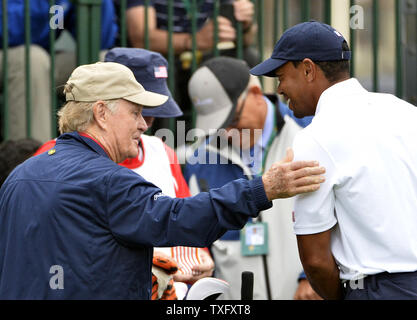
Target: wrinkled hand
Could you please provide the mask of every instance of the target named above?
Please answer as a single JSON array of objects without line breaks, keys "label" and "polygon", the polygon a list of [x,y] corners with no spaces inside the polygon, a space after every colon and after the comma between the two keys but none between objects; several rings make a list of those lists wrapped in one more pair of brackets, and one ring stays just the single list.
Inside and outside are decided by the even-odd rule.
[{"label": "wrinkled hand", "polygon": [[312,192],[317,190],[320,188],[320,184],[325,181],[323,174],[325,173],[325,169],[319,166],[318,161],[302,161],[292,162],[294,157],[293,149],[289,148],[284,159],[274,164],[262,177],[267,198],[270,200],[281,198],[288,198],[298,194]]},{"label": "wrinkled hand", "polygon": [[[208,20],[205,24],[196,35],[197,48],[203,51],[212,49],[214,45],[214,24],[212,20]],[[231,21],[224,17],[218,15],[218,38],[219,42],[230,41],[234,41],[236,38],[236,31],[232,25]]]},{"label": "wrinkled hand", "polygon": [[234,10],[235,17],[237,21],[239,21],[243,23],[244,27],[250,26],[253,22],[253,19],[255,11],[254,6],[252,2],[248,0],[238,0],[233,2]]},{"label": "wrinkled hand", "polygon": [[323,300],[314,290],[307,279],[304,279],[299,281],[299,285],[294,296],[294,300]]},{"label": "wrinkled hand", "polygon": [[211,277],[213,275],[214,267],[214,262],[209,254],[204,250],[199,250],[200,252],[201,264],[193,266],[193,274],[182,274],[176,273],[174,276],[174,281],[190,283],[191,284],[195,282],[200,279],[207,277]]}]

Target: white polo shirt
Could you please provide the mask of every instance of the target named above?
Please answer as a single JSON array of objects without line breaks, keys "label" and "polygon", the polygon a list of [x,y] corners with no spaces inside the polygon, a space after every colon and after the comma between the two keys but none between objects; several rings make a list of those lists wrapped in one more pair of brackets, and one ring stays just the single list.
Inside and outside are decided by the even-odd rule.
[{"label": "white polo shirt", "polygon": [[350,280],[358,277],[385,272],[409,272],[417,270],[417,108],[392,95],[371,93],[365,90],[355,78],[333,85],[321,95],[312,124],[298,134],[294,143],[295,160],[318,160],[322,166],[326,167],[326,181],[317,192],[296,197],[294,216],[294,230],[297,235],[316,234],[333,228],[331,238],[331,250],[341,270],[340,278]]}]

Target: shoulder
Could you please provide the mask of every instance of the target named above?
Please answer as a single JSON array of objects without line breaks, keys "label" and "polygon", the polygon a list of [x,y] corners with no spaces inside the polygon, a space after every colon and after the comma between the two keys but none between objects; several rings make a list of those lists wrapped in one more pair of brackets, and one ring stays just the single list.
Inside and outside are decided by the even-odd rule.
[{"label": "shoulder", "polygon": [[302,160],[306,158],[309,158],[314,155],[315,157],[323,149],[319,146],[321,145],[317,140],[313,132],[313,128],[309,126],[309,127],[299,131],[295,136],[293,145],[295,156],[298,160]]},{"label": "shoulder", "polygon": [[282,131],[286,131],[292,133],[292,134],[296,134],[302,130],[304,128],[298,124],[295,120],[288,115],[285,115],[284,118],[285,123]]},{"label": "shoulder", "polygon": [[45,143],[35,152],[33,156],[36,156],[41,154],[53,148],[56,144],[56,138]]}]

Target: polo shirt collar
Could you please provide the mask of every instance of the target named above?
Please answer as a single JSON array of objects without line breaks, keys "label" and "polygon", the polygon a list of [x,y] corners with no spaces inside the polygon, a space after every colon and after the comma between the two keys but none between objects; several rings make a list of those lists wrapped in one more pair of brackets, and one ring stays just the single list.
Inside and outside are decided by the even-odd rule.
[{"label": "polo shirt collar", "polygon": [[323,104],[327,101],[340,99],[341,97],[340,95],[346,92],[349,92],[349,94],[367,92],[362,86],[356,78],[350,78],[350,79],[337,83],[325,90],[321,95],[318,102],[316,110],[315,115],[318,115],[322,110]]}]

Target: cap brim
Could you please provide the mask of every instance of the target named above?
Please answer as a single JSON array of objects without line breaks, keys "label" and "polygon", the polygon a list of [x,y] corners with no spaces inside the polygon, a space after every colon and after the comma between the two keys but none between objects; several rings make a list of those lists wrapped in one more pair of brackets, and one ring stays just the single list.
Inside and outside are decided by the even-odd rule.
[{"label": "cap brim", "polygon": [[289,61],[286,60],[270,58],[259,64],[250,70],[251,75],[260,76],[276,77],[275,71]]},{"label": "cap brim", "polygon": [[222,108],[217,111],[206,114],[197,115],[196,120],[196,128],[203,130],[205,135],[208,135],[221,128],[224,124],[228,118],[230,113],[233,108],[232,104],[226,108]]},{"label": "cap brim", "polygon": [[169,98],[166,103],[163,104],[159,106],[152,108],[144,108],[142,112],[143,117],[144,116],[160,118],[166,118],[179,117],[183,115],[183,113],[175,101],[172,97],[169,97]]},{"label": "cap brim", "polygon": [[138,94],[133,95],[125,97],[122,98],[124,99],[134,103],[141,105],[146,108],[159,106],[163,104],[167,101],[169,97],[168,96],[155,93],[149,91],[145,91]]},{"label": "cap brim", "polygon": [[[168,96],[168,100],[163,104],[155,108],[143,108],[142,115],[144,116],[160,118],[167,118],[178,117],[184,115],[180,108],[176,102],[172,97],[171,93],[166,83],[166,79],[160,79],[157,81],[154,79],[150,81],[141,81],[142,86],[147,90],[151,90],[149,91],[152,92]],[[139,81],[139,77],[135,78]]]}]

